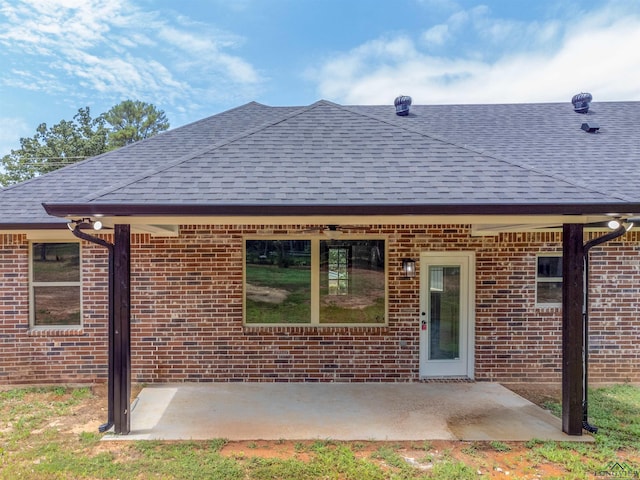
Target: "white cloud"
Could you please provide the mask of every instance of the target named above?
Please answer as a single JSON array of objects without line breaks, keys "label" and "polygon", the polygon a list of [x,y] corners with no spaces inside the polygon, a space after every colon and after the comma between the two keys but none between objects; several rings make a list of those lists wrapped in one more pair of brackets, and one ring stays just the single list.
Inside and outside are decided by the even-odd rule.
[{"label": "white cloud", "polygon": [[[415,40],[405,36],[373,40],[326,61],[319,69],[313,72],[321,97],[344,103],[389,104],[397,94],[411,95],[416,103],[488,103],[542,101],[566,101],[580,91],[590,91],[596,100],[640,100],[640,53],[635,46],[640,45],[640,6],[620,9],[623,4],[611,3],[601,9],[582,16],[580,22],[571,21],[562,29],[559,20],[526,24],[502,19],[492,20],[487,10],[481,8],[456,13],[444,24]],[[472,40],[453,57],[433,53],[423,42],[428,39],[449,43],[465,40],[460,37],[471,29],[475,32]]]},{"label": "white cloud", "polygon": [[449,26],[445,24],[440,24],[432,27],[423,33],[423,39],[427,44],[431,45],[435,45],[439,46],[444,44],[450,36]]},{"label": "white cloud", "polygon": [[558,37],[560,33],[560,22],[556,20],[551,20],[544,22],[526,22],[508,19],[492,18],[490,9],[484,5],[480,5],[468,10],[458,10],[449,16],[445,23],[439,24],[429,28],[421,36],[422,43],[427,51],[436,53],[441,52],[460,51],[469,57],[478,58],[491,58],[492,53],[497,49],[502,52],[516,51],[520,49],[538,49],[557,45]]},{"label": "white cloud", "polygon": [[[180,30],[165,24],[159,31],[159,37],[165,40],[180,49],[182,53],[197,61],[203,70],[223,70],[232,81],[242,84],[252,84],[260,82],[260,77],[251,64],[239,57],[221,52],[222,49],[234,47],[243,40],[235,36],[221,32],[213,35],[207,34],[195,34],[187,30]],[[190,29],[203,27],[188,21],[184,26]]]},{"label": "white cloud", "polygon": [[[159,12],[142,10],[130,0],[24,0],[15,1],[0,0],[0,45],[5,51],[21,55],[23,60],[30,67],[0,71],[0,84],[50,93],[66,91],[80,102],[97,97],[111,99],[134,98],[155,103],[162,107],[199,103],[202,98],[202,91],[208,91],[209,99],[222,98],[231,84],[238,91],[245,89],[248,95],[264,80],[250,63],[232,52],[244,40],[239,37],[178,16],[163,18]],[[46,79],[33,74],[36,65],[39,71],[50,72]],[[80,92],[75,86],[78,81],[83,88]],[[189,78],[188,82],[179,79]]]}]

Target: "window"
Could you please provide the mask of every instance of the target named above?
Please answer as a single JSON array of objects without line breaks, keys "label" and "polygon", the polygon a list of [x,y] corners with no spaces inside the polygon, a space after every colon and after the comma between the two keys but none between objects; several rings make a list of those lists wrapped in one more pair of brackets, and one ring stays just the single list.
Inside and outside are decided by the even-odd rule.
[{"label": "window", "polygon": [[319,323],[364,323],[385,323],[385,300],[386,296],[384,240],[351,240],[345,241],[333,240],[329,241],[321,240],[319,244],[320,250],[320,292]]},{"label": "window", "polygon": [[247,240],[245,248],[245,323],[309,323],[311,319],[311,240]]},{"label": "window", "polygon": [[35,327],[46,326],[79,326],[81,322],[81,289],[80,266],[80,243],[32,243],[30,255],[30,324]]},{"label": "window", "polygon": [[560,306],[562,303],[562,256],[558,255],[538,255],[537,260],[536,293],[536,302],[538,305],[551,306]]},{"label": "window", "polygon": [[365,324],[386,324],[386,256],[384,240],[370,239],[327,240],[314,238],[310,239],[268,239],[247,239],[245,245],[245,324],[299,324],[320,325]]}]

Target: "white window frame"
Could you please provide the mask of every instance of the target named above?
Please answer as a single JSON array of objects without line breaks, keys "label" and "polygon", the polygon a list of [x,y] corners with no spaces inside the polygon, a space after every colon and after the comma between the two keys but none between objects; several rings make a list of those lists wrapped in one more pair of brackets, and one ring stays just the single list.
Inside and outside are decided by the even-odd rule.
[{"label": "white window frame", "polygon": [[562,302],[558,302],[550,303],[540,302],[538,298],[538,287],[539,283],[556,283],[558,282],[563,283],[563,277],[538,277],[539,261],[540,258],[549,257],[553,257],[562,259],[562,253],[558,252],[541,252],[536,255],[535,274],[535,301],[536,307],[545,308],[553,308],[562,306]]},{"label": "white window frame", "polygon": [[[387,327],[389,311],[389,242],[387,237],[376,235],[349,235],[341,235],[339,240],[350,241],[364,240],[379,241],[384,241],[385,255],[384,271],[385,275],[385,297],[384,322],[370,323],[320,323],[320,242],[333,240],[324,235],[251,235],[243,237],[243,296],[242,300],[243,310],[243,326],[248,327],[284,327],[297,328],[314,327],[318,328],[333,327],[349,328],[354,327]],[[311,272],[310,285],[311,291],[310,322],[300,323],[248,323],[246,317],[246,287],[247,283],[246,260],[247,256],[246,245],[247,240],[267,240],[271,241],[284,240],[306,240],[311,242]]]},{"label": "white window frame", "polygon": [[[83,261],[82,250],[82,246],[80,240],[68,240],[45,240],[29,241],[28,251],[29,261],[29,272],[28,276],[29,288],[29,325],[31,330],[76,330],[83,327],[83,301],[82,282],[83,278],[82,265]],[[33,264],[33,245],[43,243],[58,244],[63,243],[78,244],[79,260],[79,281],[71,282],[38,282],[34,281]],[[80,322],[76,325],[64,325],[60,324],[42,325],[35,325],[35,287],[55,287],[57,286],[63,287],[66,286],[76,286],[79,288],[80,306]]]}]

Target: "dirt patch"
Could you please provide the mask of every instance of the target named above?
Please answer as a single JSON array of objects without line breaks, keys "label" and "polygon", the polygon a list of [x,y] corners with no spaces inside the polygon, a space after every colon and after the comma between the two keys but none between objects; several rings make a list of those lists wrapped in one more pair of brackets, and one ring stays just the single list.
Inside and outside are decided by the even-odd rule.
[{"label": "dirt patch", "polygon": [[263,302],[275,304],[280,304],[284,302],[289,295],[288,291],[271,287],[261,286],[246,283],[246,292],[247,298],[257,302]]},{"label": "dirt patch", "polygon": [[[107,422],[108,416],[108,389],[106,384],[96,384],[89,386],[94,397],[73,407],[70,414],[56,418],[49,426],[58,428],[61,431],[66,433],[79,434],[84,432],[97,433],[100,426]],[[134,400],[142,389],[142,385],[132,385],[131,399]],[[49,393],[49,401],[53,401],[55,397],[55,393]]]},{"label": "dirt patch", "polygon": [[562,402],[562,389],[561,385],[553,384],[533,383],[503,384],[502,384],[502,385],[517,394],[525,398],[538,406],[544,407],[547,402]]},{"label": "dirt patch", "polygon": [[[427,473],[437,462],[454,459],[473,467],[476,472],[482,478],[493,479],[516,478],[522,479],[563,478],[569,473],[563,468],[546,462],[531,461],[529,450],[521,444],[512,443],[508,446],[509,450],[503,452],[497,451],[487,442],[432,441],[424,442],[347,442],[348,446],[354,453],[356,458],[373,460],[385,468],[386,462],[380,452],[392,450],[409,465]],[[302,461],[309,461],[317,448],[334,448],[339,443],[328,440],[306,441],[252,441],[230,442],[221,449],[221,454],[230,458],[241,459],[254,457],[272,459],[296,459]]]}]

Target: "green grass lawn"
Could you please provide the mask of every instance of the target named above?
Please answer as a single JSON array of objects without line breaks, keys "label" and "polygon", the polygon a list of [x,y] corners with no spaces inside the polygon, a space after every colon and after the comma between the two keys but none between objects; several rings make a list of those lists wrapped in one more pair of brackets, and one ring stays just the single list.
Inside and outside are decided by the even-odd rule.
[{"label": "green grass lawn", "polygon": [[172,442],[148,441],[126,442],[103,442],[95,429],[77,428],[99,409],[96,404],[105,399],[96,397],[87,389],[49,388],[0,390],[0,479],[226,479],[301,479],[368,480],[506,478],[640,478],[640,387],[626,385],[590,390],[590,421],[600,429],[593,443],[551,442],[533,440],[529,442],[340,442],[321,440],[294,443],[286,441],[229,443],[224,440]]}]

